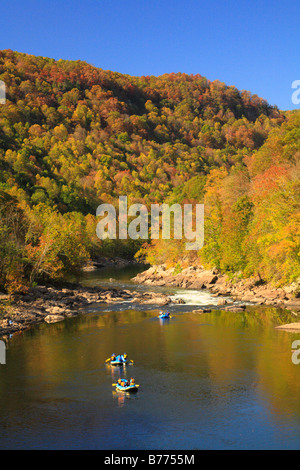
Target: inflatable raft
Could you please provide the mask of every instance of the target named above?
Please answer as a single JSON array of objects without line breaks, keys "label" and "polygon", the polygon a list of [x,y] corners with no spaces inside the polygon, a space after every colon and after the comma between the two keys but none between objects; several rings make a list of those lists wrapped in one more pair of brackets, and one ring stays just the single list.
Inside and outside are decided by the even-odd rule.
[{"label": "inflatable raft", "polygon": [[127,360],[121,361],[117,360],[113,361],[110,361],[110,364],[114,366],[121,366],[125,365],[129,363],[129,360],[125,359]]},{"label": "inflatable raft", "polygon": [[170,314],[168,313],[170,312],[165,312],[167,313],[160,313],[158,317],[162,319],[167,318],[171,318]]},{"label": "inflatable raft", "polygon": [[116,389],[117,391],[130,392],[137,392],[138,390],[139,385],[135,384],[127,386],[122,386],[118,384],[116,384]]}]

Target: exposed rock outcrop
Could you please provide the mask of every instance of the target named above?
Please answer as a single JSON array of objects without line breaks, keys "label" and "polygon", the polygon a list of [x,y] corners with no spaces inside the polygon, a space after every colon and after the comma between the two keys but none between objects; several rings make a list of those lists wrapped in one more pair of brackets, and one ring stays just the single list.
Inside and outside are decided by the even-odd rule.
[{"label": "exposed rock outcrop", "polygon": [[[300,282],[295,282],[288,286],[280,288],[275,288],[271,285],[265,284],[259,278],[243,279],[236,278],[230,279],[225,275],[220,274],[217,269],[205,270],[200,267],[189,267],[184,269],[179,272],[174,268],[167,269],[163,264],[162,266],[153,266],[149,269],[137,275],[133,280],[138,283],[143,283],[147,285],[172,286],[194,289],[209,289],[212,295],[217,296],[228,296],[235,300],[257,304],[272,305],[289,309],[300,310]],[[226,299],[222,299],[218,304],[226,305]]]},{"label": "exposed rock outcrop", "polygon": [[99,287],[83,287],[79,285],[73,285],[68,288],[62,288],[39,286],[32,288],[24,295],[17,295],[10,299],[8,295],[3,299],[2,310],[6,311],[0,320],[0,336],[9,334],[26,329],[31,325],[42,322],[53,323],[83,313],[85,308],[94,304],[114,304],[126,302],[130,304],[151,305],[159,307],[165,306],[171,303],[185,303],[179,299],[175,301],[171,299],[168,295],[162,293],[133,291],[113,288],[109,289],[103,289]]}]

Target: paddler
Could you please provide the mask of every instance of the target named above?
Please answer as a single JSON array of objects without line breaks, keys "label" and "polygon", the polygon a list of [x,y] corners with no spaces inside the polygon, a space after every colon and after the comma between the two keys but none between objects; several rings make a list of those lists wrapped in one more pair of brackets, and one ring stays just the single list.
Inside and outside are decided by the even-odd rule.
[{"label": "paddler", "polygon": [[124,354],[120,356],[120,360],[123,362],[126,362],[127,358],[127,354],[125,352]]}]

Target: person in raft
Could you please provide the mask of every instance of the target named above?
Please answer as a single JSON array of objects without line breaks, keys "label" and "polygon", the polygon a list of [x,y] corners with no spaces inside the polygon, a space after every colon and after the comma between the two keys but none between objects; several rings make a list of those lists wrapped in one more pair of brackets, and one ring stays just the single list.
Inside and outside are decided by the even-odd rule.
[{"label": "person in raft", "polygon": [[129,381],[125,379],[118,379],[118,385],[123,386],[121,387],[125,387],[129,386]]},{"label": "person in raft", "polygon": [[118,385],[123,386],[121,387],[126,387],[130,386],[135,385],[135,379],[133,378],[131,378],[130,381],[125,379],[118,379]]},{"label": "person in raft", "polygon": [[168,317],[170,316],[170,312],[169,311],[165,312],[161,311],[158,313],[163,316]]},{"label": "person in raft", "polygon": [[120,356],[120,360],[123,362],[126,362],[127,358],[127,354],[125,352],[124,354]]},{"label": "person in raft", "polygon": [[127,354],[125,353],[122,355],[118,355],[117,357],[114,353],[111,357],[111,361],[126,362],[127,358]]}]

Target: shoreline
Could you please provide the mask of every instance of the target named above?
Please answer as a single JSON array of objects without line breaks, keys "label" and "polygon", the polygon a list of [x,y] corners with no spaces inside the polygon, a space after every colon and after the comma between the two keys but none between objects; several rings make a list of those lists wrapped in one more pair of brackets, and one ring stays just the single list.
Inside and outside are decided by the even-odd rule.
[{"label": "shoreline", "polygon": [[[272,306],[291,310],[300,311],[300,295],[299,284],[294,283],[289,286],[279,288],[275,288],[269,284],[265,284],[259,279],[240,279],[230,280],[227,275],[220,274],[217,269],[205,270],[201,267],[191,266],[176,273],[176,268],[168,268],[164,265],[150,267],[149,269],[136,275],[133,279],[134,282],[151,286],[179,287],[187,289],[194,289],[199,290],[207,288],[214,297],[230,297],[235,301],[246,302],[250,302],[251,304]],[[226,305],[223,298],[219,305]]]},{"label": "shoreline", "polygon": [[27,293],[15,295],[11,298],[5,294],[0,294],[0,306],[2,310],[2,314],[0,317],[0,337],[8,337],[14,333],[23,331],[34,325],[45,322],[50,323],[62,321],[68,318],[84,314],[87,307],[98,304],[111,305],[126,301],[129,307],[131,304],[152,305],[159,308],[171,304],[181,303],[180,300],[174,302],[168,295],[162,293],[150,292],[140,292],[133,290],[120,289],[114,288],[88,287],[84,287],[80,284],[69,284],[68,287],[46,286],[37,286],[29,289]]},{"label": "shoreline", "polygon": [[[164,307],[170,304],[185,304],[182,299],[173,300],[168,294],[156,292],[142,292],[117,288],[85,287],[78,283],[66,283],[63,287],[52,285],[31,287],[26,294],[17,294],[11,297],[7,294],[0,294],[0,338],[7,339],[13,334],[24,331],[32,326],[45,322],[50,323],[59,322],[85,313],[85,309],[89,306],[100,304],[105,305],[111,305],[127,301],[129,309],[131,304],[152,305],[156,308]],[[260,284],[259,280],[251,279],[239,279],[234,282],[215,270],[205,270],[201,267],[191,266],[176,273],[175,268],[167,268],[162,264],[161,266],[153,266],[138,274],[131,280],[136,283],[151,286],[174,287],[199,290],[206,289],[215,297],[221,297],[215,306],[214,304],[190,308],[195,313],[205,313],[215,309],[234,311],[243,311],[246,307],[243,302],[253,306],[258,305],[272,306],[294,311],[295,315],[300,311],[300,300],[297,285],[276,289],[268,285]],[[100,267],[120,265],[119,261],[112,262],[108,261],[106,265]],[[95,264],[88,271],[97,269]],[[242,304],[236,305],[237,301]]]},{"label": "shoreline", "polygon": [[[54,284],[29,288],[26,293],[13,294],[11,295],[0,292],[0,338],[4,339],[8,338],[13,334],[24,331],[32,326],[45,322],[49,323],[58,322],[70,317],[74,317],[84,313],[84,309],[91,304],[111,304],[130,299],[132,296],[129,291],[124,291],[113,288],[106,289],[90,287],[84,287],[78,282],[74,282],[66,280],[58,285]],[[82,269],[83,274],[86,273],[96,271],[110,267],[121,268],[142,264],[134,259],[98,257],[89,261]],[[136,301],[151,302],[151,299],[141,299],[140,293],[135,293]],[[156,300],[162,304],[167,304],[168,300],[162,297]]]}]

